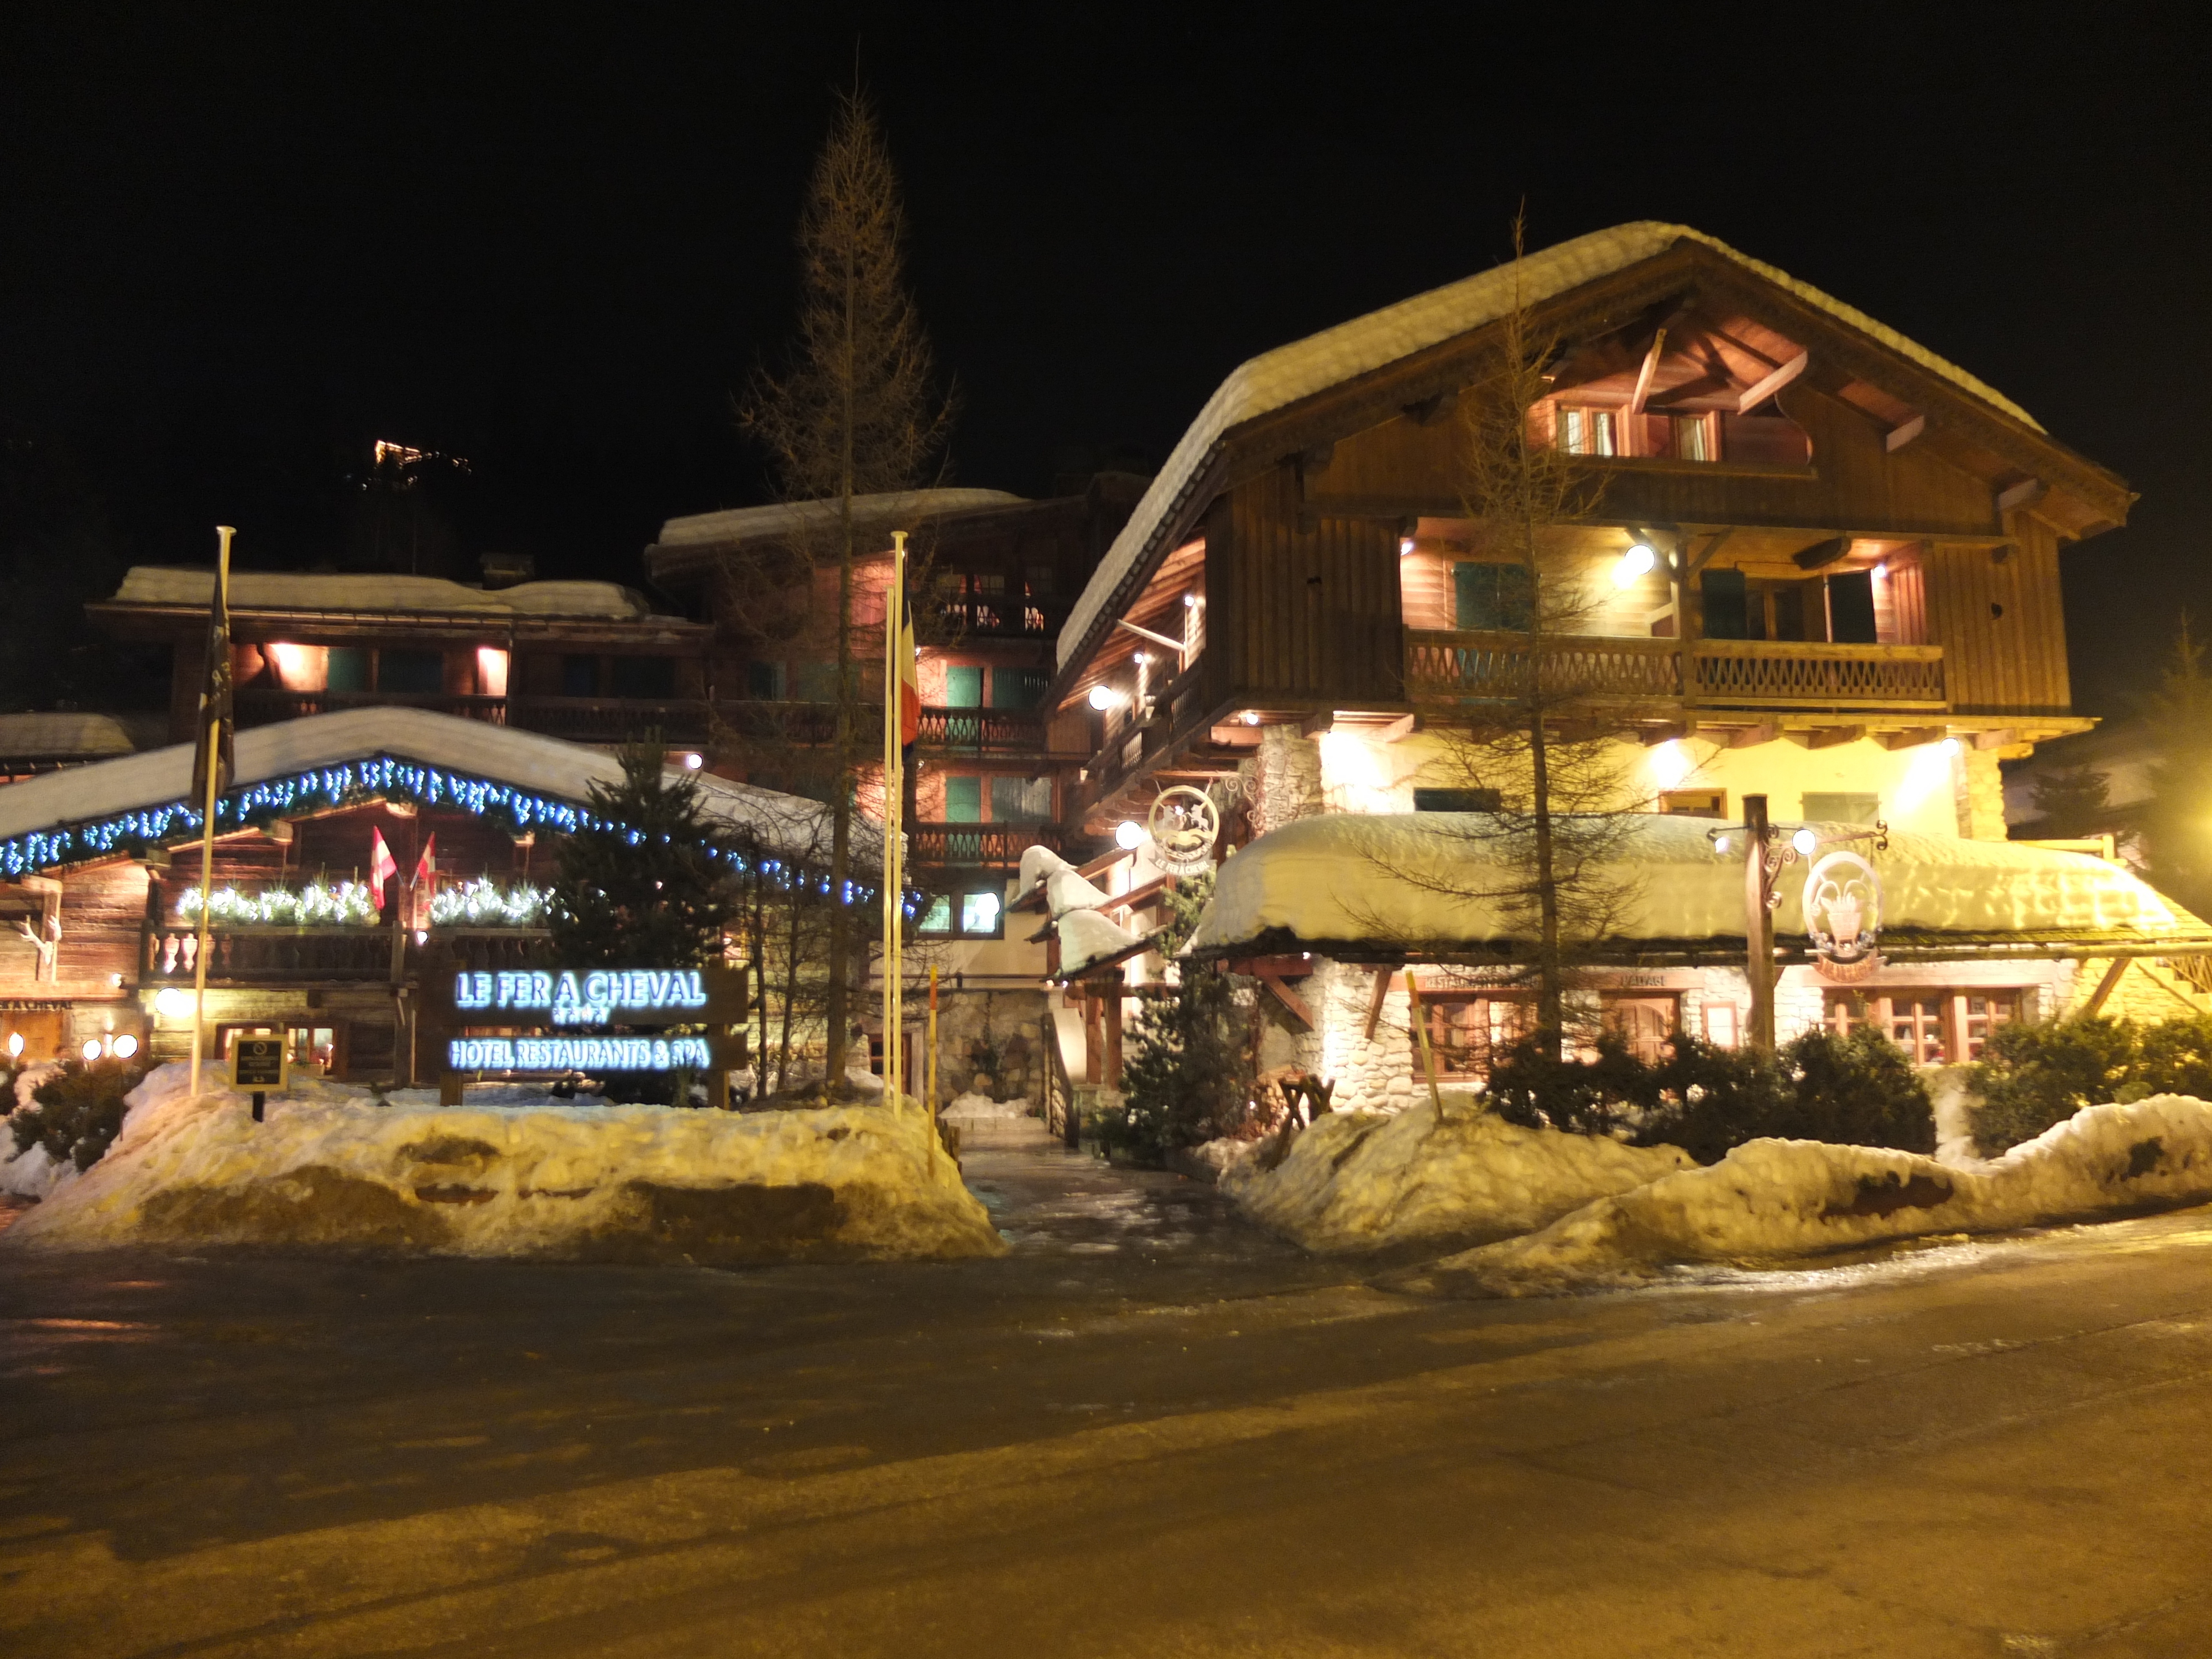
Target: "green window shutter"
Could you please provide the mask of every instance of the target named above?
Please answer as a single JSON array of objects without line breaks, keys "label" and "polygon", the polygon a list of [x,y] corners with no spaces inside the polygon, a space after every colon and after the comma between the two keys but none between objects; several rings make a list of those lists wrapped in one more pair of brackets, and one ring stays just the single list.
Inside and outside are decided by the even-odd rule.
[{"label": "green window shutter", "polygon": [[1017,668],[997,668],[991,672],[992,707],[996,709],[1024,710],[1036,707],[1043,690],[1047,677],[1036,670]]},{"label": "green window shutter", "polygon": [[443,690],[444,659],[441,653],[387,649],[380,653],[378,690],[398,694],[434,694]]},{"label": "green window shutter", "polygon": [[983,702],[983,670],[980,667],[951,666],[946,669],[945,692],[947,707],[965,708],[981,708]]},{"label": "green window shutter", "polygon": [[1527,631],[1532,620],[1532,591],[1528,570],[1520,565],[1461,562],[1453,565],[1455,626],[1460,629],[1482,631]]},{"label": "green window shutter", "polygon": [[1826,581],[1831,638],[1834,642],[1877,644],[1878,635],[1870,571],[1858,570],[1830,575]]},{"label": "green window shutter", "polygon": [[1699,580],[1703,603],[1702,632],[1707,639],[1741,640],[1749,638],[1747,580],[1741,569],[1726,568],[1705,570]]},{"label": "green window shutter", "polygon": [[977,776],[949,776],[945,781],[945,822],[955,823],[975,823],[982,822],[982,780]]},{"label": "green window shutter", "polygon": [[329,691],[364,692],[370,690],[370,656],[367,648],[354,647],[334,647],[330,649],[326,684]]}]

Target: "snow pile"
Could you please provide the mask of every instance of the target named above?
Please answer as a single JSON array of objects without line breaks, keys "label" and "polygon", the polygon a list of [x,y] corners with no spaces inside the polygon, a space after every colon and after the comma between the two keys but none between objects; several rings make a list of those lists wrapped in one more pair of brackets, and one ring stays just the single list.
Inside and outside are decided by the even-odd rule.
[{"label": "snow pile", "polygon": [[981,1093],[969,1092],[957,1097],[941,1109],[939,1115],[945,1120],[965,1122],[1008,1121],[1029,1117],[1031,1109],[1030,1102],[1025,1097],[997,1103]]},{"label": "snow pile", "polygon": [[1140,936],[1114,922],[1100,912],[1115,901],[1082,876],[1079,870],[1047,848],[1033,847],[1024,850],[1021,860],[1018,890],[1026,896],[1041,880],[1044,884],[1047,910],[1054,927],[1060,948],[1059,975],[1069,978],[1097,963],[1129,956],[1141,942]]},{"label": "snow pile", "polygon": [[2091,1107],[1993,1161],[1966,1170],[1904,1152],[1791,1140],[1753,1140],[1711,1167],[1685,1170],[1587,1205],[1533,1235],[1468,1250],[1429,1270],[1434,1289],[1514,1296],[1643,1281],[1666,1262],[1746,1261],[1796,1256],[1920,1234],[1987,1231],[2212,1199],[2212,1103],[2163,1095],[2136,1103]]},{"label": "snow pile", "polygon": [[1611,1139],[1520,1127],[1462,1103],[1441,1121],[1426,1104],[1392,1115],[1356,1110],[1328,1113],[1297,1135],[1281,1164],[1268,1170],[1264,1156],[1245,1157],[1226,1164],[1219,1185],[1248,1216],[1312,1250],[1327,1253],[1360,1251],[1420,1242],[1441,1243],[1526,1232],[1603,1196],[1632,1188],[1689,1165],[1688,1155],[1674,1147],[1636,1149]]},{"label": "snow pile", "polygon": [[[42,1146],[35,1144],[19,1153],[6,1115],[0,1115],[0,1194],[43,1200],[58,1183],[76,1173],[68,1160],[55,1161]],[[63,1069],[57,1061],[25,1066],[16,1073],[9,1112],[33,1105],[35,1089]]]},{"label": "snow pile", "polygon": [[753,1114],[563,1103],[445,1109],[376,1105],[365,1091],[312,1079],[269,1100],[265,1124],[252,1124],[247,1100],[222,1086],[188,1103],[185,1064],[159,1067],[130,1098],[132,1109],[113,1147],[91,1170],[62,1186],[4,1235],[7,1247],[72,1249],[125,1244],[315,1246],[468,1255],[714,1262],[973,1256],[1000,1254],[1004,1245],[917,1110],[863,1106]]}]

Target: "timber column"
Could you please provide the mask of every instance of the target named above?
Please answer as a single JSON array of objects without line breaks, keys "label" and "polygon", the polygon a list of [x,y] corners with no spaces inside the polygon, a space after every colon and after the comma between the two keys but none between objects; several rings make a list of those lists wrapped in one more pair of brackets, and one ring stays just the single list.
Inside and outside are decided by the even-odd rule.
[{"label": "timber column", "polygon": [[1771,1054],[1775,1047],[1775,969],[1767,798],[1765,794],[1746,794],[1743,799],[1746,830],[1745,897],[1747,938],[1747,975],[1750,989],[1750,1009],[1747,1040],[1751,1046]]}]

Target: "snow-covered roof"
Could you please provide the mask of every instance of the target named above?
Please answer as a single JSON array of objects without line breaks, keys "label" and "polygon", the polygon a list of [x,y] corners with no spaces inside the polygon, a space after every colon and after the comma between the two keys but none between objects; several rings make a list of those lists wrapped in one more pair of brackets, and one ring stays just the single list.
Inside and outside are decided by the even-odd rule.
[{"label": "snow-covered roof", "polygon": [[69,711],[0,714],[0,756],[20,759],[100,758],[132,754],[139,748],[125,720],[112,714]]},{"label": "snow-covered roof", "polygon": [[1231,428],[1495,320],[1515,303],[1516,276],[1521,302],[1533,305],[1663,253],[1680,240],[1698,242],[2038,431],[2044,430],[2023,409],[1973,375],[1840,300],[1690,227],[1658,222],[1638,222],[1587,234],[1501,266],[1377,310],[1248,360],[1224,380],[1184,434],[1091,580],[1059,636],[1059,661],[1063,666],[1094,623],[1117,585],[1140,560],[1195,484],[1217,444]]},{"label": "snow-covered roof", "polygon": [[[233,611],[262,610],[560,617],[624,620],[647,617],[652,611],[642,594],[617,583],[586,580],[543,580],[489,590],[439,578],[392,574],[233,571],[228,601]],[[131,568],[112,603],[210,607],[213,599],[213,568],[141,566]]]},{"label": "snow-covered roof", "polygon": [[[730,545],[826,530],[839,523],[840,501],[830,499],[770,505],[673,518],[664,523],[656,545],[661,549]],[[1024,497],[992,489],[931,489],[855,496],[853,504],[855,526],[872,528],[1024,502]]]},{"label": "snow-covered roof", "polygon": [[[1484,814],[1328,814],[1296,821],[1263,836],[1225,860],[1191,949],[1199,955],[1340,947],[1444,955],[1500,949],[1527,933],[1505,904],[1482,891],[1510,884]],[[2068,942],[2082,947],[2161,945],[2180,949],[2212,947],[2212,927],[2166,899],[2125,868],[2091,856],[2022,845],[1892,832],[1887,852],[1865,852],[1882,878],[1881,938],[1901,956],[1981,941],[1999,956],[2009,942]],[[1628,894],[1621,946],[1741,941],[1745,932],[1742,860],[1717,854],[1702,820],[1639,815],[1621,862],[1609,869]],[[1777,935],[1804,935],[1803,862],[1782,872]],[[1814,825],[1816,834],[1844,835],[1850,826]]]},{"label": "snow-covered roof", "polygon": [[[382,758],[413,763],[578,805],[587,804],[592,784],[618,784],[621,765],[611,753],[512,728],[404,707],[374,706],[246,729],[235,737],[234,790]],[[50,774],[0,787],[0,846],[78,825],[93,824],[183,802],[191,787],[195,750],[188,743]],[[670,771],[699,786],[707,817],[717,823],[800,859],[828,848],[829,808],[817,803],[703,774]],[[879,851],[878,839],[856,821],[854,843],[872,863]],[[197,811],[177,815],[178,836],[198,823]],[[94,849],[66,849],[52,863],[94,855]]]}]

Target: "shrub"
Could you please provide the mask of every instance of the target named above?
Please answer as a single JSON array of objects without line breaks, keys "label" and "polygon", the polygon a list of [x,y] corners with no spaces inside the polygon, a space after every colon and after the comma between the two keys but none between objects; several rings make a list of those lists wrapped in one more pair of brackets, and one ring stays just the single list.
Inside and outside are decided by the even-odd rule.
[{"label": "shrub", "polygon": [[[2037,1135],[2087,1105],[2112,1101],[2134,1080],[2142,1060],[2142,1036],[2131,1022],[2093,1016],[2045,1023],[2008,1022],[1991,1033],[1971,1075],[1978,1102],[1973,1111],[1973,1137],[1981,1155],[1991,1158]],[[2160,1064],[2171,1075],[2183,1075],[2198,1063],[2185,1039],[2160,1043]]]},{"label": "shrub", "polygon": [[2124,1092],[2140,1090],[2142,1097],[2169,1093],[2212,1100],[2212,1016],[2199,1014],[2139,1028],[2135,1063]]},{"label": "shrub", "polygon": [[1494,1071],[1487,1093],[1493,1109],[1510,1122],[1589,1134],[1616,1134],[1639,1146],[1678,1145],[1701,1164],[1711,1164],[1750,1139],[1771,1136],[1932,1152],[1935,1146],[1932,1105],[1926,1090],[1901,1052],[1878,1032],[1867,1029],[1842,1038],[1816,1029],[1790,1043],[1774,1059],[1752,1048],[1723,1049],[1686,1035],[1671,1038],[1666,1055],[1656,1066],[1639,1060],[1614,1036],[1601,1037],[1590,1060],[1560,1060],[1535,1042],[1518,1045]]},{"label": "shrub", "polygon": [[1157,1165],[1171,1152],[1236,1132],[1246,1120],[1253,1078],[1243,1038],[1244,1022],[1229,976],[1210,968],[1185,964],[1180,986],[1167,995],[1149,1000],[1130,1030],[1130,1052],[1123,1067],[1123,1105],[1102,1113],[1091,1127],[1104,1151]]},{"label": "shrub", "polygon": [[88,1169],[104,1154],[120,1130],[126,1109],[123,1099],[145,1075],[143,1068],[113,1058],[88,1062],[73,1059],[34,1089],[32,1103],[16,1109],[9,1121],[18,1155],[40,1145],[56,1162],[69,1161],[80,1171]]}]

